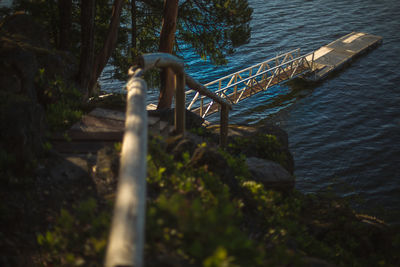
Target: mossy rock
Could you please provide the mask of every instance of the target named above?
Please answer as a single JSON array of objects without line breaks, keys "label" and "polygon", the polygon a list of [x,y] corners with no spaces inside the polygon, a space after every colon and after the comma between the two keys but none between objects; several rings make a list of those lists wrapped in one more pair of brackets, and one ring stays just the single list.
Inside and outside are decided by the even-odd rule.
[{"label": "mossy rock", "polygon": [[[261,126],[237,125],[229,125],[228,130],[228,152],[235,154],[243,154],[247,157],[256,157],[273,161],[278,163],[291,174],[294,175],[294,161],[288,147],[288,137],[286,132],[277,126],[270,124],[266,124]],[[217,135],[219,134],[220,126],[216,125],[207,128],[212,134]]]},{"label": "mossy rock", "polygon": [[15,166],[7,166],[21,171],[27,163],[36,160],[37,156],[43,152],[44,135],[46,127],[44,117],[44,112],[40,105],[27,97],[15,94],[12,94],[0,91],[0,149],[15,157]]}]

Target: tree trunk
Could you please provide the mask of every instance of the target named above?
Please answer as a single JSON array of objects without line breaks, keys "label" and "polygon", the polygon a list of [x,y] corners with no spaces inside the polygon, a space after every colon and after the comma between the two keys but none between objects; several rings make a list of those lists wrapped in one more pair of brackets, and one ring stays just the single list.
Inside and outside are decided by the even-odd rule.
[{"label": "tree trunk", "polygon": [[137,15],[136,10],[136,0],[131,0],[131,22],[132,26],[131,31],[131,46],[132,50],[131,51],[132,61],[133,61],[136,54],[137,42],[136,43],[137,33],[137,26],[136,19]]},{"label": "tree trunk", "polygon": [[78,77],[81,88],[84,90],[84,97],[87,98],[89,94],[89,84],[92,71],[94,55],[94,31],[95,9],[95,0],[81,0],[81,47],[80,56],[79,77]]},{"label": "tree trunk", "polygon": [[[178,8],[179,0],[164,0],[164,4],[163,17],[162,27],[160,37],[160,41],[159,52],[172,53],[173,48],[174,44],[176,27],[177,22]],[[169,69],[165,69],[161,71],[161,84],[159,100],[157,109],[171,108],[171,106],[174,93],[174,89],[175,85],[173,72]]]},{"label": "tree trunk", "polygon": [[58,48],[62,50],[68,50],[70,46],[70,42],[69,42],[72,23],[72,0],[60,0],[58,1],[59,21],[59,46]]},{"label": "tree trunk", "polygon": [[89,84],[89,94],[92,93],[97,83],[98,78],[99,78],[111,55],[115,47],[117,41],[118,31],[122,9],[125,2],[124,0],[114,0],[111,19],[105,41],[103,46],[100,52],[96,57],[94,61],[91,78]]}]

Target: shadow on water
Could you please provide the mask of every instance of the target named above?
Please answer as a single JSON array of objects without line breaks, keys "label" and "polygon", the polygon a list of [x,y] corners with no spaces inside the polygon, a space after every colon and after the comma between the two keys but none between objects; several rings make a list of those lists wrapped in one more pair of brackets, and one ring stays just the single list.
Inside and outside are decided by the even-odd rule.
[{"label": "shadow on water", "polygon": [[[312,94],[316,88],[320,86],[323,82],[317,82],[307,81],[300,78],[296,78],[280,86],[271,87],[270,92],[261,92],[258,97],[260,100],[258,104],[249,109],[246,104],[246,108],[240,108],[242,118],[245,118],[245,123],[252,124],[261,124],[266,121],[269,121],[275,117],[282,113],[287,113],[296,102]],[[254,102],[254,98],[258,96],[254,96],[252,102]]]}]

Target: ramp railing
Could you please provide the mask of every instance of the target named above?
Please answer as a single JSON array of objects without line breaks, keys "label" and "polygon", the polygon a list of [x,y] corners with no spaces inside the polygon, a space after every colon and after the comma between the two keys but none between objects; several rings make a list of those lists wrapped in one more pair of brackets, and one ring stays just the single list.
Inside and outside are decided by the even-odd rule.
[{"label": "ramp railing", "polygon": [[[266,91],[268,88],[281,82],[287,81],[305,73],[313,70],[314,52],[304,55],[300,55],[300,48],[277,56],[273,58],[252,66],[226,76],[203,85],[211,91],[231,104],[235,104],[244,99],[261,91]],[[188,110],[192,110],[204,118],[205,117],[219,111],[217,106],[213,100],[201,95],[197,92],[190,90],[185,94],[193,97],[188,106]]]}]

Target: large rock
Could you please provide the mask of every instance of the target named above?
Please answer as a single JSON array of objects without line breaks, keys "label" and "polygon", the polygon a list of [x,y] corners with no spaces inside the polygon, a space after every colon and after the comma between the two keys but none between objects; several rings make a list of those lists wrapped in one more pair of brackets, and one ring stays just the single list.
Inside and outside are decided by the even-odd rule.
[{"label": "large rock", "polygon": [[[77,86],[74,81],[74,77],[77,72],[77,66],[75,58],[69,54],[65,52],[52,49],[49,40],[48,35],[43,27],[35,22],[31,16],[24,14],[15,14],[6,18],[0,26],[0,56],[2,60],[0,64],[0,83],[4,86],[3,90],[12,91],[19,93],[28,94],[32,99],[36,100],[37,95],[40,103],[44,103],[48,102],[48,97],[45,91],[49,89],[55,90],[56,86],[48,86],[53,81],[61,79],[68,86]],[[39,74],[39,69],[43,70],[42,77]],[[57,95],[58,92],[52,92],[52,95]]]},{"label": "large rock", "polygon": [[[75,72],[71,63],[64,60],[65,54],[51,49],[46,31],[29,16],[25,14],[15,14],[3,20],[0,26],[0,117],[0,150],[6,155],[15,158],[16,169],[20,169],[28,163],[33,161],[43,150],[43,145],[46,128],[44,110],[41,105],[45,102],[45,91],[49,89],[46,83],[58,77],[63,80],[72,77]],[[46,81],[38,79],[40,69],[44,69]]]},{"label": "large rock", "polygon": [[[268,123],[260,126],[240,125],[229,125],[228,130],[228,149],[232,154],[241,153],[249,157],[256,157],[274,161],[282,165],[289,173],[294,174],[294,161],[288,146],[288,136],[286,132],[278,126]],[[213,126],[207,128],[215,135],[219,134],[219,125]]]},{"label": "large rock", "polygon": [[35,78],[38,71],[38,66],[35,54],[33,52],[26,50],[15,41],[7,38],[3,36],[4,37],[0,37],[0,91],[28,96],[31,100],[36,101],[36,92],[34,84]]},{"label": "large rock", "polygon": [[43,108],[34,101],[25,96],[16,94],[10,94],[0,90],[0,149],[7,153],[11,157],[15,158],[15,166],[8,166],[11,167],[15,167],[16,170],[23,170],[25,165],[35,159],[37,155],[41,153],[43,149],[43,144],[45,129],[45,124]]},{"label": "large rock", "polygon": [[279,164],[275,162],[259,158],[254,157],[250,157],[246,159],[248,167],[253,179],[258,182],[262,183],[266,188],[271,189],[293,189],[295,182],[295,178],[286,170]]}]

